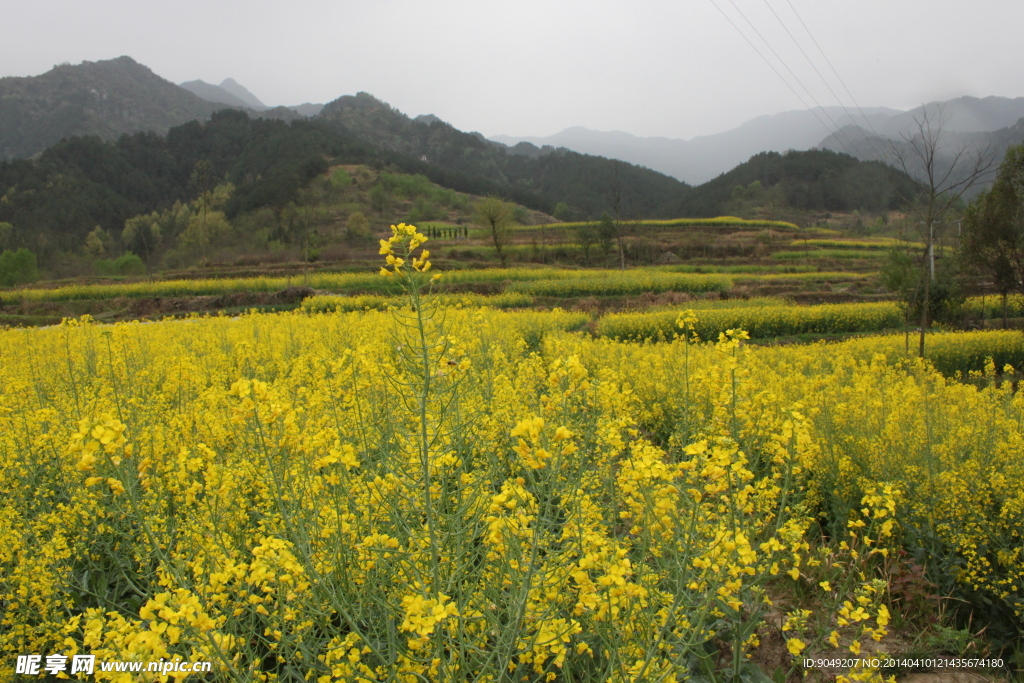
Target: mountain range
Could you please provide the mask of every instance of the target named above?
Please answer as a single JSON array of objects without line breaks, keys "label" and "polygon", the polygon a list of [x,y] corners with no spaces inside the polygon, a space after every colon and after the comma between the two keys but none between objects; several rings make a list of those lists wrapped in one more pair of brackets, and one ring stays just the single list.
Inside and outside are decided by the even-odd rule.
[{"label": "mountain range", "polygon": [[123,134],[146,130],[165,132],[171,127],[190,120],[207,118],[220,107],[189,92],[157,76],[148,68],[127,57],[76,65],[62,64],[39,76],[0,78],[0,158],[20,158],[35,155],[63,138],[78,135],[97,135],[105,139],[114,139]]},{"label": "mountain range", "polygon": [[492,140],[511,146],[526,143],[538,147],[563,147],[582,153],[619,159],[664,173],[690,184],[701,184],[725,172],[760,152],[824,148],[846,153],[863,160],[881,160],[893,143],[901,144],[918,129],[915,121],[927,113],[932,121],[942,120],[949,145],[967,142],[992,145],[999,157],[1009,138],[1014,145],[1022,140],[1014,131],[1024,114],[1024,98],[988,97],[963,97],[943,102],[933,102],[908,111],[878,107],[852,111],[837,106],[785,112],[757,117],[732,130],[687,140],[659,137],[639,137],[621,131],[603,132],[576,126],[547,137],[492,136]]},{"label": "mountain range", "polygon": [[[417,175],[444,188],[472,195],[495,195],[563,219],[597,219],[604,211],[623,219],[718,215],[735,211],[764,218],[763,205],[774,213],[866,210],[876,212],[895,208],[914,191],[910,179],[879,162],[864,162],[826,150],[760,154],[712,182],[695,188],[658,172],[620,161],[551,148],[530,153],[486,140],[482,135],[462,132],[438,119],[412,119],[367,93],[335,99],[319,116],[285,121],[250,116],[246,110],[226,109],[213,113],[208,121],[190,121],[170,129],[165,135],[142,131],[105,142],[96,136],[65,138],[31,159],[0,160],[0,221],[13,225],[6,238],[12,246],[29,248],[45,261],[77,252],[95,226],[118,236],[130,218],[171,209],[220,183],[227,199],[223,210],[230,221],[276,221],[307,199],[310,184],[340,166],[362,165],[381,174]],[[376,209],[383,218],[393,189],[381,179],[373,190],[380,196]]]},{"label": "mountain range", "polygon": [[[682,142],[702,151],[698,158],[737,155],[735,168],[697,187],[628,158],[630,135],[619,134],[620,149],[593,155],[522,140],[511,146],[454,127],[432,114],[410,117],[365,92],[340,97],[324,106],[269,107],[231,78],[217,85],[194,81],[176,86],[128,57],[56,68],[38,77],[0,79],[0,164],[0,221],[10,222],[39,252],[72,249],[97,225],[118,233],[128,218],[193,199],[198,191],[194,176],[201,164],[212,171],[212,182],[230,182],[236,187],[226,210],[229,217],[264,209],[279,211],[296,201],[303,186],[335,164],[362,164],[378,170],[421,175],[440,186],[473,195],[499,195],[529,208],[566,219],[593,219],[605,212],[625,219],[750,213],[757,205],[797,211],[891,210],[914,193],[908,177],[869,157],[873,149],[914,113],[877,109],[866,112],[871,133],[849,123],[835,142],[840,147],[855,145],[854,155],[832,152],[808,122],[809,112],[794,112],[756,119],[729,133]],[[993,98],[950,105],[950,129],[1000,125],[1013,118],[1021,102]],[[1004,147],[1023,138],[1024,121],[992,131],[955,131],[955,135]],[[764,152],[764,148],[798,139],[812,151]]]},{"label": "mountain range", "polygon": [[[217,85],[210,84],[200,80],[184,82],[179,86],[212,103],[224,104],[233,107],[262,112],[272,108],[266,105],[241,84],[229,77]],[[323,107],[323,104],[306,103],[286,107],[305,117],[311,117],[317,115]]]},{"label": "mountain range", "polygon": [[[510,181],[501,171],[455,158],[429,140],[432,125],[445,123],[429,113],[412,119],[386,115],[387,110],[376,106],[358,108],[356,97],[341,97],[333,103],[270,107],[230,77],[216,85],[195,79],[176,86],[127,56],[111,60],[60,65],[37,77],[0,78],[0,160],[34,156],[64,137],[92,135],[111,141],[126,133],[149,130],[161,133],[190,120],[205,120],[216,110],[228,107],[245,111],[251,116],[289,121],[305,117],[332,122],[389,150],[436,159],[502,183]],[[858,159],[891,161],[892,148],[905,147],[923,113],[943,122],[948,146],[968,144],[991,147],[997,161],[1007,146],[1021,141],[1024,98],[965,97],[932,103],[907,111],[878,107],[852,111],[838,106],[757,116],[734,129],[687,140],[661,137],[639,137],[621,131],[603,132],[576,126],[547,137],[493,136],[489,141],[477,133],[467,133],[478,139],[461,138],[456,146],[504,148],[509,155],[538,159],[558,149],[623,161],[667,175],[688,185],[702,184],[765,151],[824,149],[847,153]]]},{"label": "mountain range", "polygon": [[62,64],[39,76],[0,78],[0,159],[24,158],[36,155],[63,138],[94,135],[106,140],[114,140],[122,135],[143,131],[165,133],[172,127],[194,120],[206,120],[214,112],[227,107],[243,109],[253,116],[288,121],[317,114],[322,105],[307,104],[290,107],[269,107],[230,77],[217,86],[194,80],[179,86],[155,74],[147,67],[126,56],[75,65]]},{"label": "mountain range", "polygon": [[201,98],[212,103],[225,104],[234,107],[251,109],[255,111],[262,111],[269,108],[249,91],[231,78],[227,78],[218,85],[209,84],[201,80],[195,80],[181,83],[180,86]]}]

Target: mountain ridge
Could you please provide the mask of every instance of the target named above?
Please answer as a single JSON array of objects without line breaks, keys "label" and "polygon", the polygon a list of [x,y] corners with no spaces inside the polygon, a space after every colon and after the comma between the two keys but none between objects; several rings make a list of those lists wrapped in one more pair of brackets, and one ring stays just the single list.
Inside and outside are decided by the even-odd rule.
[{"label": "mountain ridge", "polygon": [[[954,137],[1009,128],[1024,115],[1024,97],[962,97],[944,102],[932,102],[906,112],[878,106],[854,112],[838,107],[792,111],[754,117],[732,130],[686,139],[636,136],[622,131],[594,131],[577,125],[546,137],[485,136],[474,132],[444,132],[447,124],[431,113],[403,121],[354,106],[358,96],[345,95],[326,105],[308,103],[271,109],[231,77],[215,85],[196,80],[176,86],[125,55],[111,60],[59,66],[40,76],[0,78],[0,158],[20,158],[35,155],[62,138],[77,135],[97,135],[107,140],[144,129],[162,133],[191,119],[206,120],[212,112],[225,107],[244,109],[255,115],[286,120],[311,116],[344,129],[369,125],[369,129],[351,131],[386,149],[425,157],[444,158],[449,152],[428,139],[447,136],[448,143],[470,150],[498,149],[490,145],[503,145],[507,154],[535,160],[557,149],[622,161],[695,185],[717,177],[761,152],[823,148],[846,152],[866,161],[880,158],[879,151],[913,130],[913,118],[927,112],[934,119],[942,106],[947,129]],[[496,168],[480,166],[473,171],[500,182],[508,181]],[[436,123],[440,132],[428,133]]]},{"label": "mountain ridge", "polygon": [[95,62],[85,61],[78,65],[59,65],[39,76],[0,78],[0,158],[30,157],[68,136],[97,135],[105,139],[114,139],[123,134],[146,130],[164,132],[187,121],[208,118],[218,107],[155,74],[147,67],[126,56]]},{"label": "mountain ridge", "polygon": [[[629,188],[619,206],[622,215],[654,215],[687,186],[666,175],[627,163],[563,150],[552,150],[543,154],[521,154],[476,132],[461,131],[436,117],[411,118],[367,93],[361,92],[354,95],[345,95],[327,104],[314,120],[381,150],[411,157],[430,168],[439,168],[464,177],[475,177],[502,188],[516,201],[550,213],[557,202],[563,201],[587,216],[607,203],[604,197],[616,183],[620,188]],[[546,202],[545,207],[530,204],[538,201]],[[490,194],[486,191],[473,194]]]},{"label": "mountain ridge", "polygon": [[[201,80],[195,80],[180,83],[179,86],[207,101],[213,103],[217,103],[240,108],[247,108],[248,106],[246,102],[219,86],[211,84]],[[261,107],[262,110],[267,107]]]},{"label": "mountain ridge", "polygon": [[[150,69],[126,55],[114,59],[58,65],[46,73],[35,76],[0,78],[0,159],[28,158],[39,154],[62,139],[77,136],[97,136],[110,142],[122,135],[148,131],[164,134],[173,127],[195,120],[207,120],[214,112],[228,108],[241,109],[260,117],[289,121],[304,117],[319,105],[301,105],[297,107],[267,107],[231,78],[220,84],[230,86],[237,94],[231,94],[222,87],[198,81],[177,85],[157,75]],[[238,97],[247,93],[248,100]]]},{"label": "mountain ridge", "polygon": [[[844,137],[846,126],[856,126],[881,139],[898,140],[915,129],[914,118],[926,113],[935,121],[941,107],[947,131],[959,133],[992,133],[1013,126],[1024,114],[1024,97],[1016,98],[993,96],[982,98],[966,96],[942,102],[931,102],[907,111],[902,111],[885,107],[874,107],[853,111],[838,106],[790,111],[755,117],[730,130],[691,138],[643,137],[620,131],[596,131],[579,126],[570,127],[553,135],[520,137],[494,134],[490,139],[512,146],[525,141],[537,146],[564,147],[578,152],[620,159],[665,173],[690,184],[699,184],[710,180],[763,151],[805,150],[822,147],[829,140],[827,148],[854,154],[863,160],[870,160],[878,156],[858,156],[855,145]],[[837,132],[831,129],[832,122],[839,127]]]},{"label": "mountain ridge", "polygon": [[232,78],[228,77],[221,82],[218,87],[229,94],[241,101],[249,108],[259,111],[271,108],[258,99],[255,95]]}]

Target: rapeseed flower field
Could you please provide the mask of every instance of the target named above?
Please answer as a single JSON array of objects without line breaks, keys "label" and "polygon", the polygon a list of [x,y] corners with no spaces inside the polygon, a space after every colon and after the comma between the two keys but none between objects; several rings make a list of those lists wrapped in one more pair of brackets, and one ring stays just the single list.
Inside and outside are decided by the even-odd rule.
[{"label": "rapeseed flower field", "polygon": [[[448,306],[430,293],[435,274],[416,228],[399,224],[381,246],[381,276],[406,291],[405,304],[388,311],[264,314],[104,326],[84,319],[45,329],[0,332],[0,654],[0,679],[12,677],[15,653],[59,653],[128,661],[199,659],[214,662],[209,681],[601,681],[764,680],[759,655],[771,639],[781,640],[787,659],[766,675],[801,675],[800,657],[891,652],[893,628],[914,623],[913,607],[894,589],[893,576],[910,576],[922,548],[932,577],[1014,623],[1024,620],[1024,402],[990,365],[973,385],[948,378],[926,362],[899,355],[902,336],[778,348],[752,348],[737,328],[704,343],[692,340],[704,310],[676,316],[677,336],[662,343],[625,342],[578,333],[584,314]],[[96,680],[181,680],[187,675],[96,672]],[[879,667],[844,668],[838,680],[883,680]]]}]

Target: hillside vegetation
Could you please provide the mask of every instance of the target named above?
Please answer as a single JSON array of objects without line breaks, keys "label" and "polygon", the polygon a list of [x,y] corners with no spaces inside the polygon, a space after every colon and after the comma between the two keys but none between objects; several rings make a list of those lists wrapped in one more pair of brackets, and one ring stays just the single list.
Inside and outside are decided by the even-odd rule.
[{"label": "hillside vegetation", "polygon": [[[60,66],[38,77],[0,79],[0,158],[23,158],[47,151],[32,172],[0,168],[0,193],[59,186],[59,199],[51,191],[33,199],[25,217],[26,206],[2,207],[3,219],[24,230],[77,235],[98,225],[111,232],[131,214],[160,209],[197,194],[187,183],[197,161],[208,160],[216,180],[232,182],[239,191],[229,212],[265,206],[283,206],[293,199],[295,187],[312,176],[294,173],[296,157],[323,157],[328,164],[353,163],[424,175],[441,186],[476,195],[500,195],[528,207],[570,220],[596,219],[603,212],[625,219],[732,214],[755,218],[753,207],[767,214],[789,211],[879,211],[893,207],[895,195],[909,196],[908,181],[884,166],[825,151],[762,154],[698,188],[634,164],[524,143],[509,147],[457,129],[433,116],[409,117],[367,93],[337,98],[309,120],[284,106],[258,113],[264,119],[295,120],[295,127],[247,122],[241,113],[222,113],[214,120],[199,124],[225,105],[205,101],[126,57],[111,60]],[[108,143],[103,150],[100,143],[58,142],[76,136],[97,136]],[[73,210],[49,211],[39,205],[58,205],[77,194]],[[79,185],[88,187],[88,200],[83,202]],[[118,176],[131,176],[131,189]],[[163,140],[142,134],[155,131]],[[116,139],[129,132],[129,142]]]},{"label": "hillside vegetation", "polygon": [[[108,233],[120,233],[128,217],[165,209],[200,196],[212,184],[230,183],[235,187],[223,209],[229,220],[245,212],[267,208],[279,212],[295,201],[299,190],[334,164],[363,164],[382,171],[420,173],[442,187],[478,195],[506,195],[529,208],[550,213],[558,202],[564,200],[586,216],[599,214],[603,207],[600,177],[613,180],[621,172],[623,196],[643,198],[652,173],[604,160],[572,154],[545,162],[524,160],[535,165],[522,171],[519,187],[471,172],[442,168],[404,153],[381,149],[317,120],[286,122],[250,118],[243,112],[228,110],[215,113],[208,122],[193,121],[170,130],[165,136],[140,132],[109,143],[94,137],[65,139],[44,152],[38,159],[0,162],[0,219],[15,226],[19,243],[44,256],[79,249],[87,234],[98,226]],[[195,177],[200,161],[206,166],[204,178]],[[577,178],[576,185],[568,185],[564,178]],[[672,194],[662,190],[661,200]],[[667,178],[667,187],[678,183]],[[638,206],[635,213],[647,214]]]},{"label": "hillside vegetation", "polygon": [[431,117],[412,119],[365,92],[353,96],[344,96],[326,105],[317,118],[334,129],[345,132],[381,150],[404,153],[445,169],[489,181],[515,200],[530,205],[532,193],[549,203],[541,209],[552,212],[557,201],[566,202],[570,214],[582,218],[597,217],[602,211],[616,209],[621,215],[631,217],[667,217],[668,204],[689,187],[666,175],[624,162],[557,149],[532,154],[489,141],[478,134],[463,132],[444,122]]},{"label": "hillside vegetation", "polygon": [[[473,214],[479,197],[494,196],[515,202],[515,229],[498,261],[601,267],[667,263],[682,259],[719,260],[765,258],[834,270],[836,261],[856,260],[855,271],[880,254],[819,248],[806,238],[823,237],[852,211],[851,225],[863,227],[862,212],[885,229],[885,215],[914,192],[909,179],[885,166],[826,151],[763,153],[703,186],[692,187],[654,171],[615,160],[522,143],[511,148],[459,130],[433,116],[411,118],[366,93],[338,98],[312,118],[266,112],[255,118],[241,109],[218,110],[126,58],[59,68],[33,79],[4,79],[0,84],[0,126],[26,144],[34,138],[16,128],[29,119],[48,135],[66,136],[33,158],[0,161],[0,250],[25,267],[0,276],[9,284],[29,283],[38,277],[120,276],[192,268],[261,266],[281,262],[354,261],[373,255],[372,243],[392,222],[409,221],[430,229],[450,266],[493,264],[497,245]],[[823,234],[792,232],[811,224],[827,229]],[[62,128],[46,118],[52,109],[69,127]],[[755,224],[738,223],[722,214],[761,221]],[[176,118],[193,118],[162,133]],[[117,137],[120,130],[154,129]]]},{"label": "hillside vegetation", "polygon": [[795,212],[818,211],[850,212],[854,210],[880,212],[898,208],[918,195],[919,191],[911,179],[903,173],[877,161],[860,161],[849,155],[826,150],[766,152],[755,155],[748,161],[683,195],[674,207],[676,215],[711,216],[729,213],[744,215],[759,210],[765,218]]},{"label": "hillside vegetation", "polygon": [[63,64],[40,76],[23,78],[11,77],[0,79],[0,159],[26,157],[37,154],[65,137],[91,135],[114,139],[122,134],[146,130],[165,132],[171,127],[195,119],[203,119],[224,105],[214,105],[157,76],[146,67],[126,56],[117,59],[73,65]]}]

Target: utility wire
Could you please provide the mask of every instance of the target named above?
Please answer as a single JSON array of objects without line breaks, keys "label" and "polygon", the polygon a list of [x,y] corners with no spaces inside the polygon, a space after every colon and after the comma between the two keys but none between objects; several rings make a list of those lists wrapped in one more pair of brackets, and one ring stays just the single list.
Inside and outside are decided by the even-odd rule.
[{"label": "utility wire", "polygon": [[[822,82],[838,103],[852,124],[856,124],[856,119],[833,89],[828,81],[824,76],[785,23],[771,5],[768,0],[762,0],[807,61]],[[869,143],[876,153],[878,152],[874,139],[869,139]]]},{"label": "utility wire", "polygon": [[785,61],[772,46],[770,42],[762,35],[747,16],[737,5],[734,0],[728,0],[733,7],[747,23],[758,37],[763,41],[768,48],[807,94],[819,109],[821,109],[822,113],[831,123],[835,131],[837,141],[844,147],[850,156],[855,156],[852,149],[852,143],[846,135],[840,129],[831,116],[824,108]]},{"label": "utility wire", "polygon": [[876,138],[882,138],[873,125],[843,80],[840,75],[823,50],[811,31],[795,8],[790,0],[786,0],[791,10],[801,24],[824,59],[842,86],[846,93],[857,108],[866,123]]},{"label": "utility wire", "polygon": [[831,131],[828,124],[818,114],[804,99],[799,93],[772,63],[728,15],[714,0],[708,0],[726,19],[740,35],[793,93],[805,108],[809,110],[823,127],[827,130]]}]

